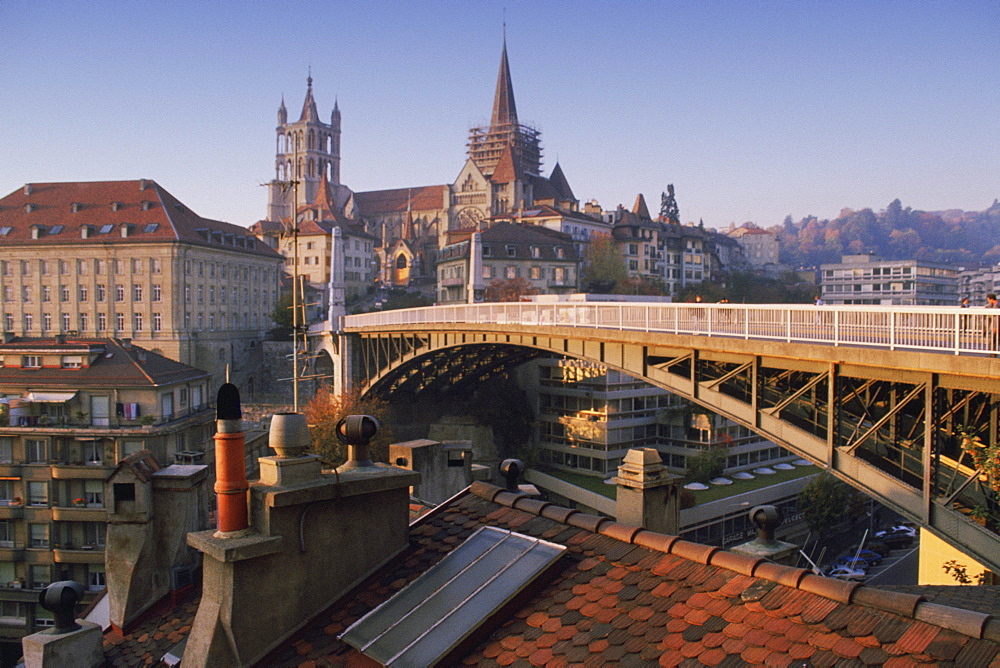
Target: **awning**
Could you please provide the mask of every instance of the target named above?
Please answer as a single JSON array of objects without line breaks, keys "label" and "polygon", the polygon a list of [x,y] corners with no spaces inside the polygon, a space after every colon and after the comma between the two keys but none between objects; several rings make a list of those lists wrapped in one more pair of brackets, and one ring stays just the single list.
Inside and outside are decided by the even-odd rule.
[{"label": "awning", "polygon": [[77,392],[29,392],[25,400],[31,402],[63,403],[69,401],[75,397]]}]

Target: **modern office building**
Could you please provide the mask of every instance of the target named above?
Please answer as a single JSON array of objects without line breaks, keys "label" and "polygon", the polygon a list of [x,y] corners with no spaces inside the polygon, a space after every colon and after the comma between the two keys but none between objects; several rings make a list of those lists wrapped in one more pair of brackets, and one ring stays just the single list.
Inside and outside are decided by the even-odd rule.
[{"label": "modern office building", "polygon": [[959,304],[959,290],[958,271],[949,265],[913,260],[883,260],[872,255],[848,255],[842,257],[842,263],[821,265],[820,277],[822,297],[825,303],[835,305],[845,304],[866,305],[931,305],[954,306]]}]

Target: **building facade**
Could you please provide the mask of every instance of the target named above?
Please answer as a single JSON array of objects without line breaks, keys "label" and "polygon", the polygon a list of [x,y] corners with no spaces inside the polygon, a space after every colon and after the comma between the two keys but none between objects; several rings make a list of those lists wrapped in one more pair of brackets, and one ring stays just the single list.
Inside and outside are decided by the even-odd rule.
[{"label": "building facade", "polygon": [[9,641],[52,624],[52,616],[38,605],[38,591],[53,581],[71,579],[86,584],[90,592],[97,592],[105,585],[106,481],[121,459],[144,450],[162,464],[204,452],[214,432],[213,412],[209,406],[210,375],[133,345],[128,340],[68,337],[41,338],[8,337],[0,346],[0,611],[0,639]]},{"label": "building facade", "polygon": [[[544,227],[512,223],[499,222],[475,236],[480,240],[478,248],[473,237],[442,248],[437,267],[438,303],[470,303],[470,283],[480,287],[487,291],[493,282],[521,279],[538,294],[569,294],[575,292],[578,284],[580,260],[573,239],[568,235]],[[478,270],[479,277],[471,275]]]},{"label": "building facade", "polygon": [[276,303],[283,257],[240,227],[198,216],[152,180],[30,184],[0,199],[0,323],[4,332],[29,337],[73,336],[127,338],[151,351],[208,372],[221,384],[228,368],[231,378],[253,393],[255,386],[255,360],[259,358],[260,342],[273,325],[270,317]]},{"label": "building facade", "polygon": [[820,273],[822,299],[828,304],[915,305],[931,305],[954,306],[959,304],[959,290],[958,271],[951,266],[915,260],[883,260],[871,255],[850,255],[842,257],[842,263],[822,265]]}]

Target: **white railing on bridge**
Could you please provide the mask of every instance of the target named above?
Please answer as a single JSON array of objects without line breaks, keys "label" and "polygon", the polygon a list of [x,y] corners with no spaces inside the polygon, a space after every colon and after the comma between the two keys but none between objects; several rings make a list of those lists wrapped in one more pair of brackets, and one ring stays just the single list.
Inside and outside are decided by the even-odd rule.
[{"label": "white railing on bridge", "polygon": [[557,303],[528,303],[522,302],[438,306],[387,311],[348,316],[344,320],[345,331],[411,325],[475,324],[566,326],[778,341],[920,350],[955,354],[996,352],[1000,335],[1000,310],[980,308],[936,307],[695,304],[660,304],[617,302]]}]

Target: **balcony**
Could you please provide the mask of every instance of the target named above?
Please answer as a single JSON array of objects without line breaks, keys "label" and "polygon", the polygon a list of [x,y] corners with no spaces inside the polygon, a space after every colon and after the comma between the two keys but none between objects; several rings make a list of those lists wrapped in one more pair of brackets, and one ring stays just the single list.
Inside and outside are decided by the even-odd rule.
[{"label": "balcony", "polygon": [[0,501],[0,520],[13,519],[21,519],[24,515],[24,509],[22,504],[6,500],[8,501]]},{"label": "balcony", "polygon": [[81,479],[106,480],[110,474],[114,467],[104,465],[99,463],[89,464],[79,464],[53,463],[51,466],[51,475],[53,479]]},{"label": "balcony", "polygon": [[52,507],[52,520],[57,521],[99,522],[107,521],[107,512],[104,506],[90,505],[59,507]]},{"label": "balcony", "polygon": [[0,561],[8,562],[19,561],[23,561],[24,557],[24,547],[15,547],[12,541],[2,541],[0,544]]},{"label": "balcony", "polygon": [[17,463],[3,462],[5,463],[0,463],[0,477],[4,477],[8,478],[21,476],[21,464]]},{"label": "balcony", "polygon": [[53,558],[56,563],[89,564],[103,564],[105,559],[104,546],[65,546],[53,549]]}]

